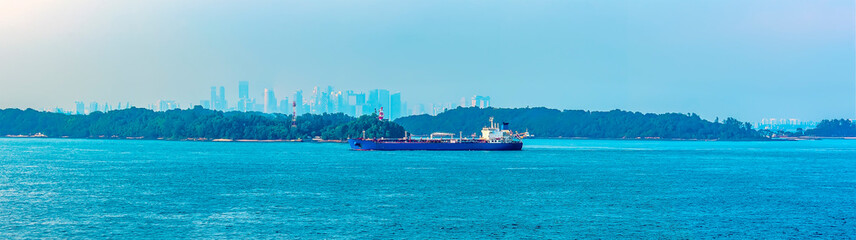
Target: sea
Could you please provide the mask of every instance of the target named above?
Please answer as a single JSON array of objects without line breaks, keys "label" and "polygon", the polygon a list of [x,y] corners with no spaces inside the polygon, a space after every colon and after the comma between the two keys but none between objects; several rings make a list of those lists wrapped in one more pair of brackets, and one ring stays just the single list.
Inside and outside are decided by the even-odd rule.
[{"label": "sea", "polygon": [[352,151],[341,143],[286,143],[55,139],[0,139],[0,239],[450,239],[856,239],[856,140],[741,142],[526,139],[523,151],[500,152]]}]

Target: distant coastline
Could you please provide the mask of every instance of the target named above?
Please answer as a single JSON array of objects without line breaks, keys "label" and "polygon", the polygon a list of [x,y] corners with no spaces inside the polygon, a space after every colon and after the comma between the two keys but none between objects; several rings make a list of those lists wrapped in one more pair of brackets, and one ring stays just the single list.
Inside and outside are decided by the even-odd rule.
[{"label": "distant coastline", "polygon": [[112,111],[106,113],[98,112],[86,115],[70,115],[32,110],[6,109],[0,111],[0,136],[19,137],[27,137],[34,136],[58,138],[121,139],[131,140],[136,139],[194,141],[233,141],[242,142],[257,141],[274,142],[299,141],[332,142],[344,140],[350,137],[365,136],[371,138],[404,136],[404,128],[392,122],[378,119],[377,115],[368,115],[356,118],[341,113],[333,114],[306,114],[298,116],[252,112],[226,112],[210,110],[197,107],[193,109],[156,112],[148,109],[134,108]]},{"label": "distant coastline", "polygon": [[729,117],[724,121],[707,121],[694,114],[669,113],[665,114],[647,114],[617,110],[606,112],[596,112],[577,110],[560,110],[544,108],[460,108],[449,110],[436,116],[420,115],[401,118],[394,121],[379,120],[377,115],[368,115],[357,118],[341,114],[306,114],[298,116],[252,112],[225,112],[198,108],[160,112],[137,108],[85,115],[69,115],[32,110],[6,109],[0,110],[0,138],[59,138],[137,140],[201,141],[220,142],[325,142],[340,143],[349,138],[401,138],[407,132],[420,135],[441,132],[461,133],[465,136],[477,133],[483,126],[484,119],[495,117],[498,121],[509,122],[512,130],[530,132],[538,139],[642,140],[647,141],[789,141],[835,139],[856,140],[856,125],[848,120],[824,120],[816,128],[794,133],[788,132],[773,133],[763,130],[754,130],[750,124]]}]

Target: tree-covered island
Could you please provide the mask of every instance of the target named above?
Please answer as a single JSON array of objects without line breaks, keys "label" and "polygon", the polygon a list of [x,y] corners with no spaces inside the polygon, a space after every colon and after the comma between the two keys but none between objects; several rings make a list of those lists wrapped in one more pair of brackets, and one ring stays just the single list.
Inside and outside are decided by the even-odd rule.
[{"label": "tree-covered island", "polygon": [[696,114],[667,113],[665,114],[643,113],[618,110],[604,112],[576,110],[560,110],[544,108],[465,108],[461,107],[444,112],[435,116],[421,115],[401,118],[395,121],[409,131],[419,135],[437,131],[456,133],[462,132],[466,135],[478,132],[487,122],[490,117],[494,117],[496,121],[511,123],[511,129],[520,132],[527,131],[536,137],[551,138],[629,139],[665,139],[704,140],[766,140],[748,123],[744,123],[732,118],[721,121],[717,120],[713,122],[702,119]]},{"label": "tree-covered island", "polygon": [[[192,109],[160,112],[139,108],[111,111],[106,113],[98,112],[87,115],[69,115],[32,110],[6,109],[0,111],[0,136],[31,136],[40,132],[48,137],[188,140],[210,140],[219,139],[242,140],[303,140],[319,137],[326,140],[342,140],[364,136],[370,138],[396,138],[404,136],[405,130],[415,134],[428,134],[435,132],[463,133],[465,137],[479,132],[491,116],[497,121],[511,123],[512,130],[520,132],[527,131],[537,137],[546,138],[635,139],[702,140],[767,140],[771,135],[753,129],[751,125],[732,118],[712,121],[705,120],[694,114],[667,113],[659,114],[632,112],[619,110],[607,111],[558,110],[545,108],[459,108],[450,110],[434,116],[426,115],[409,116],[392,121],[379,121],[376,115],[368,115],[356,118],[340,113],[332,114],[300,114],[293,123],[291,115],[250,112],[223,112],[196,107]],[[805,130],[805,135],[820,137],[856,137],[856,125],[848,120],[824,120],[814,129]]]},{"label": "tree-covered island", "polygon": [[90,138],[131,138],[181,140],[190,139],[281,140],[309,139],[320,135],[327,140],[343,140],[349,137],[361,137],[365,129],[365,136],[370,138],[383,137],[403,137],[404,131],[402,127],[394,123],[378,120],[377,115],[369,115],[356,118],[339,113],[333,114],[310,114],[298,115],[293,125],[292,115],[276,114],[268,114],[256,112],[226,112],[204,109],[198,106],[188,110],[172,110],[160,112],[139,108],[112,111],[105,113],[97,112],[87,115],[68,115],[56,113],[42,112],[30,109],[25,110],[11,109],[0,110],[0,136],[15,135],[30,135],[41,133],[49,137]]}]

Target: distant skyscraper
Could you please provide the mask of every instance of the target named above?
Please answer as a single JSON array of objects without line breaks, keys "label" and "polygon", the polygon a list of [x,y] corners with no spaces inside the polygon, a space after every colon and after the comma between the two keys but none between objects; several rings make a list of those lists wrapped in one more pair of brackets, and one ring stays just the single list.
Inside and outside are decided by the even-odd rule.
[{"label": "distant skyscraper", "polygon": [[356,94],[352,94],[353,98],[353,101],[349,100],[350,104],[355,105],[365,105],[366,103],[366,94],[362,93],[358,93]]},{"label": "distant skyscraper", "polygon": [[238,111],[246,111],[251,110],[251,105],[249,95],[249,89],[248,85],[249,85],[248,81],[240,81],[238,91],[239,91],[238,96],[239,100],[237,106],[236,105]]},{"label": "distant skyscraper", "polygon": [[91,113],[99,111],[99,106],[97,102],[91,102],[90,105],[89,109],[89,113]]},{"label": "distant skyscraper", "polygon": [[479,96],[475,95],[477,96],[473,96],[471,102],[471,106],[474,107],[485,108],[490,107],[490,97],[488,96]]},{"label": "distant skyscraper", "polygon": [[389,109],[390,105],[390,98],[389,91],[384,89],[375,89],[369,92],[369,98],[366,104],[371,106],[375,111],[379,111],[381,107],[382,108]]},{"label": "distant skyscraper", "polygon": [[249,97],[249,89],[248,85],[249,85],[248,81],[240,81],[239,84],[239,99],[248,99]]},{"label": "distant skyscraper", "polygon": [[210,97],[209,104],[208,108],[216,110],[217,100],[218,102],[217,92],[217,88],[213,86],[210,89]]},{"label": "distant skyscraper", "polygon": [[222,86],[220,86],[220,88],[217,104],[218,104],[217,108],[218,110],[222,110],[224,111],[228,109],[227,100],[226,102],[225,95],[225,88]]},{"label": "distant skyscraper", "polygon": [[296,105],[296,110],[297,114],[304,114],[309,112],[307,110],[306,112],[303,96],[303,91],[301,90],[299,90],[295,92],[294,101]]},{"label": "distant skyscraper", "polygon": [[370,90],[368,94],[368,98],[366,102],[366,105],[368,105],[373,108],[376,107],[377,103],[379,102],[378,98],[378,91],[376,90]]},{"label": "distant skyscraper", "polygon": [[282,100],[281,100],[279,104],[279,108],[278,112],[281,113],[286,114],[290,114],[291,111],[290,110],[291,103],[289,101],[287,97]]},{"label": "distant skyscraper", "polygon": [[219,95],[218,93],[218,89],[216,86],[212,86],[211,88],[209,103],[207,106],[203,105],[203,107],[208,108],[214,110],[227,111],[228,107],[227,101],[225,99],[225,87],[221,86],[219,88]]},{"label": "distant skyscraper", "polygon": [[329,112],[329,107],[328,109],[329,103],[329,93],[326,92],[322,92],[319,96],[317,104],[318,106],[318,113],[325,113]]},{"label": "distant skyscraper", "polygon": [[324,107],[325,112],[327,112],[331,113],[336,112],[336,107],[335,109],[336,104],[335,99],[335,95],[334,90],[332,86],[328,86],[326,92],[325,92],[323,97],[325,106]]},{"label": "distant skyscraper", "polygon": [[75,113],[78,115],[82,115],[85,114],[85,104],[83,102],[79,101],[75,102],[76,109]]},{"label": "distant skyscraper", "polygon": [[403,102],[401,106],[401,116],[398,117],[406,117],[412,115],[410,108],[409,109],[408,104],[407,102]]},{"label": "distant skyscraper", "polygon": [[402,108],[401,103],[401,95],[400,93],[396,93],[391,95],[390,99],[389,112],[389,118],[390,120],[394,120],[400,117],[401,117],[401,112]]},{"label": "distant skyscraper", "polygon": [[175,101],[169,100],[161,100],[159,103],[159,111],[166,111],[179,108],[179,106]]},{"label": "distant skyscraper", "polygon": [[346,113],[346,115],[349,111],[348,106],[349,108],[347,93],[339,92],[336,95],[336,102],[337,112]]},{"label": "distant skyscraper", "polygon": [[277,103],[273,90],[267,89],[266,89],[264,91],[264,112],[267,113],[271,113],[275,112],[277,107]]}]

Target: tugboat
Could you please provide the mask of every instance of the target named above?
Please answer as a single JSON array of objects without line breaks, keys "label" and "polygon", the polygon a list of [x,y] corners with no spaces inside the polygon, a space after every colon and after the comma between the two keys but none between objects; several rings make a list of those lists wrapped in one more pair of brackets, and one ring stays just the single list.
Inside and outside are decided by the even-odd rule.
[{"label": "tugboat", "polygon": [[432,133],[427,138],[423,137],[414,138],[406,133],[404,138],[388,139],[366,139],[363,135],[363,138],[349,139],[348,141],[352,150],[382,150],[386,151],[395,150],[448,150],[471,151],[489,151],[512,150],[521,150],[523,145],[522,138],[528,136],[528,132],[522,133],[512,133],[508,127],[508,123],[497,124],[493,122],[493,117],[490,118],[490,126],[482,129],[480,138],[465,138],[459,133],[456,139],[455,134],[447,133]]}]

